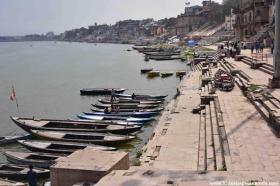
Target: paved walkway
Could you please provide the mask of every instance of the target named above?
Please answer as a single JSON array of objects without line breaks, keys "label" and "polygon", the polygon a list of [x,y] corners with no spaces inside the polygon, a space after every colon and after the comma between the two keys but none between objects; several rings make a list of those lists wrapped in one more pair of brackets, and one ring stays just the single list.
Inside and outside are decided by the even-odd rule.
[{"label": "paved walkway", "polygon": [[153,167],[158,169],[169,170],[197,170],[197,158],[199,134],[199,127],[198,123],[199,119],[199,115],[195,115],[191,112],[193,108],[197,107],[200,103],[199,86],[199,71],[190,75],[187,80],[183,81],[180,87],[182,95],[178,97],[175,101],[171,102],[167,108],[164,112],[154,132],[155,134],[153,138],[148,143],[146,147],[147,151],[144,155],[142,159],[143,163],[149,164]]}]

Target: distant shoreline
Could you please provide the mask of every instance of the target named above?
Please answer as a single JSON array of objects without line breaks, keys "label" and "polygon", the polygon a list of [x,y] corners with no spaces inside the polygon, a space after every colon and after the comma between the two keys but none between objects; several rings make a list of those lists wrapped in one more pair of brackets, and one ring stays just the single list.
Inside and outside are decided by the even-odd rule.
[{"label": "distant shoreline", "polygon": [[88,42],[82,41],[84,42],[80,41],[72,41],[56,40],[18,40],[2,41],[0,39],[0,43],[5,43],[20,42],[59,42],[74,43],[82,43],[97,44],[116,44],[129,45],[133,45],[137,44],[133,42],[124,42],[126,43],[122,42]]}]

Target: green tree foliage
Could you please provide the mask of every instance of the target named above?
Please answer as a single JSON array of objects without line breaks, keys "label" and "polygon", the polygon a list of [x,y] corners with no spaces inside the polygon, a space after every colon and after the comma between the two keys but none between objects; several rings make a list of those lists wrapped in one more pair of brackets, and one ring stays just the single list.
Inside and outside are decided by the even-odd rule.
[{"label": "green tree foliage", "polygon": [[212,23],[221,23],[225,21],[225,16],[230,15],[231,11],[231,9],[235,8],[239,5],[239,1],[241,0],[223,0],[222,4],[214,3],[212,4],[210,13],[209,14],[209,21]]},{"label": "green tree foliage", "polygon": [[222,2],[223,7],[223,11],[224,15],[230,15],[231,9],[235,8],[239,5],[240,1],[241,0],[223,0],[223,4]]}]

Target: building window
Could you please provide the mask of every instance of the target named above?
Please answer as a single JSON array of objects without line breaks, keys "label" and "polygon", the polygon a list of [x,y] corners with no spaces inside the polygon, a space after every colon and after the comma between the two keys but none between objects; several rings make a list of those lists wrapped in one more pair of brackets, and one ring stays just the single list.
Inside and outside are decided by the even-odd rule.
[{"label": "building window", "polygon": [[249,21],[253,20],[252,19],[252,15],[250,11],[249,17]]},{"label": "building window", "polygon": [[259,10],[256,11],[256,16],[260,16],[261,15],[261,11]]}]

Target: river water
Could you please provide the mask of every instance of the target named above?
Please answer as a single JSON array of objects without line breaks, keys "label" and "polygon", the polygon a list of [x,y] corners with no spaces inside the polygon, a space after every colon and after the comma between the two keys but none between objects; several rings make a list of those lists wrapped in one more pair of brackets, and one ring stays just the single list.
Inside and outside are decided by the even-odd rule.
[{"label": "river water", "polygon": [[[94,97],[80,96],[79,90],[82,88],[95,87],[122,87],[130,89],[126,93],[168,94],[168,101],[174,96],[177,87],[179,83],[179,79],[174,76],[166,79],[156,78],[150,80],[140,73],[141,68],[152,68],[163,71],[189,70],[185,62],[177,61],[154,61],[144,62],[144,56],[136,51],[127,52],[127,49],[131,49],[132,45],[100,44],[77,43],[57,42],[19,42],[15,43],[0,43],[0,136],[19,134],[25,133],[10,120],[9,116],[33,117],[42,118],[62,119],[75,118],[76,115],[84,111],[90,111],[90,104],[96,102],[98,97]],[[138,139],[123,148],[133,154],[144,145],[157,122],[155,122],[145,127],[142,131],[137,133]],[[19,107],[19,114],[15,103],[9,100],[12,85],[14,85]],[[12,149],[13,150],[24,151],[26,150],[18,145],[1,146],[1,152]],[[0,162],[5,162],[6,160],[3,155],[0,155]]]}]

